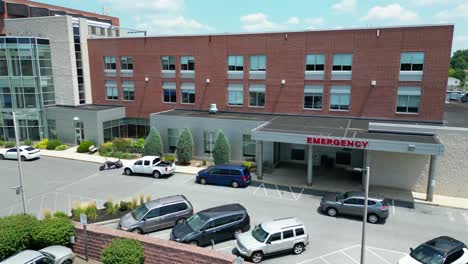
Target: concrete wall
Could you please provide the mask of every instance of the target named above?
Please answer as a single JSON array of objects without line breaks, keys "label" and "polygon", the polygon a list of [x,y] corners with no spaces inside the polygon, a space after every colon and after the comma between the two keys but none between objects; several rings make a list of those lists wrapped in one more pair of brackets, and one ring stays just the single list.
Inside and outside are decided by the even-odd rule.
[{"label": "concrete wall", "polygon": [[86,110],[69,107],[58,107],[52,107],[46,108],[47,119],[51,119],[56,121],[56,129],[59,139],[66,143],[74,145],[76,144],[75,138],[74,121],[74,117],[78,117],[83,122],[84,132],[84,140],[92,140],[97,145],[104,143],[103,128],[103,122],[123,118],[125,117],[125,108],[121,107],[98,111],[92,110]]},{"label": "concrete wall", "polygon": [[92,102],[92,98],[91,83],[89,65],[88,47],[87,40],[89,36],[87,20],[83,18],[79,18],[80,32],[80,40],[82,60],[82,65],[84,84],[85,94],[85,98],[86,104],[91,104]]},{"label": "concrete wall", "polygon": [[42,17],[15,19],[9,19],[5,20],[5,29],[7,35],[22,36],[30,36],[41,37],[50,39],[50,46],[52,62],[52,67],[54,79],[55,98],[57,105],[78,105],[78,100],[77,75],[73,39],[72,20],[70,16],[56,16],[54,17]]},{"label": "concrete wall", "polygon": [[[156,128],[160,134],[163,142],[164,152],[168,152],[168,128],[177,128],[181,130],[187,127],[191,131],[194,141],[194,156],[208,158],[210,153],[205,153],[204,148],[204,131],[212,129],[222,129],[231,145],[231,161],[242,161],[246,159],[242,156],[242,138],[244,134],[250,135],[250,131],[255,128],[266,122],[263,121],[256,121],[236,120],[226,119],[204,118],[189,117],[161,115],[150,115],[150,126]],[[272,153],[273,143],[264,145],[264,153]],[[270,160],[272,160],[272,155],[271,156]]]},{"label": "concrete wall", "polygon": [[370,186],[380,186],[426,193],[430,156],[428,155],[409,154],[378,151],[367,151],[367,160],[368,164],[371,168],[370,181]]}]

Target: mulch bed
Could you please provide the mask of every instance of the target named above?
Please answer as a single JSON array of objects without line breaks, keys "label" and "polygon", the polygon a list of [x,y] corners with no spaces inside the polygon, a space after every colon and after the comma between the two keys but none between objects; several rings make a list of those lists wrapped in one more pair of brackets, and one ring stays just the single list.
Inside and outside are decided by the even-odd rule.
[{"label": "mulch bed", "polygon": [[[87,219],[87,220],[89,224],[101,222],[110,220],[119,219],[132,210],[129,210],[131,209],[125,211],[115,210],[117,211],[113,214],[112,215],[108,214],[107,213],[106,209],[98,209],[97,212],[97,217],[95,220]],[[78,221],[80,220],[78,219],[77,219]]]}]

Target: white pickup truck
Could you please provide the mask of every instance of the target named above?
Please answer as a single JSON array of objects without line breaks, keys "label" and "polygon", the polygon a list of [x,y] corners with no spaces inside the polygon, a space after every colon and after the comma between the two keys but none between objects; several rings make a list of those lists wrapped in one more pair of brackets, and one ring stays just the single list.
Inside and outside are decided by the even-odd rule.
[{"label": "white pickup truck", "polygon": [[130,175],[134,173],[145,174],[151,174],[155,178],[159,178],[163,175],[167,175],[172,174],[175,170],[175,166],[174,162],[170,163],[162,161],[159,156],[146,156],[141,158],[133,163],[124,167],[124,172],[126,175]]}]

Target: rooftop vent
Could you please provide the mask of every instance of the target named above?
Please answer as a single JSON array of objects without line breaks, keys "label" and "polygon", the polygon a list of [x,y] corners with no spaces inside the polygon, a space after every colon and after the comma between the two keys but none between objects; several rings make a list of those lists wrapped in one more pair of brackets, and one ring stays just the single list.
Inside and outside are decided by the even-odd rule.
[{"label": "rooftop vent", "polygon": [[210,104],[209,113],[212,114],[216,114],[218,111],[216,104]]}]

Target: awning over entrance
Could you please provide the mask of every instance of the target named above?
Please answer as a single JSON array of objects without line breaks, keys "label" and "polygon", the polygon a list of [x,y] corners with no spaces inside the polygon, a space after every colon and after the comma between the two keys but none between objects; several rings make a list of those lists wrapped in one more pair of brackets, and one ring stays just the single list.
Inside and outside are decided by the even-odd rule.
[{"label": "awning over entrance", "polygon": [[254,140],[297,144],[320,145],[371,150],[432,155],[441,155],[445,151],[443,146],[434,135],[429,135],[404,133],[396,133],[377,131],[369,131],[370,120],[318,117],[288,116],[277,116],[266,123],[252,130],[251,135]]}]

